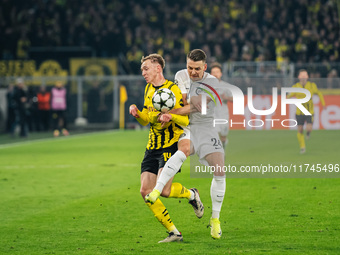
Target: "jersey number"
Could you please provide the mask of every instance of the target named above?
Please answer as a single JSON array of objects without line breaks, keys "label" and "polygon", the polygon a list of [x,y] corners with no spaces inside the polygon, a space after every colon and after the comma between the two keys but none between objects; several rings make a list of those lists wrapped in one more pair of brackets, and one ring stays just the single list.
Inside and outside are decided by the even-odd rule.
[{"label": "jersey number", "polygon": [[167,152],[165,152],[166,153],[163,153],[165,163],[171,156],[171,153]]},{"label": "jersey number", "polygon": [[212,143],[213,141],[213,147],[214,145],[215,149],[219,149],[222,148],[222,144],[220,140],[215,138],[211,138]]}]

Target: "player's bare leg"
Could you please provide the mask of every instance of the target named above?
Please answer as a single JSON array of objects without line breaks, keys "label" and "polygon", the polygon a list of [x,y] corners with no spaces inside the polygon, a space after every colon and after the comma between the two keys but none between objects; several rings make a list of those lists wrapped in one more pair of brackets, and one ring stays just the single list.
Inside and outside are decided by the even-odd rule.
[{"label": "player's bare leg", "polygon": [[166,163],[158,178],[157,183],[155,187],[145,198],[148,202],[153,203],[160,195],[168,197],[177,198],[187,198],[192,206],[197,217],[200,218],[204,215],[204,207],[201,201],[198,190],[195,187],[189,190],[185,188],[182,184],[178,183],[172,183],[171,188],[167,188],[167,183],[172,179],[179,170],[186,159],[190,154],[190,151],[193,151],[193,148],[190,149],[191,144],[189,139],[181,139],[178,144],[178,150]]},{"label": "player's bare leg", "polygon": [[[175,226],[171,219],[169,214],[166,208],[163,204],[159,198],[152,204],[146,201],[145,202],[159,222],[168,230],[169,234],[169,236],[160,242],[167,242],[182,241],[183,239],[181,234]],[[157,180],[157,176],[155,174],[148,172],[143,172],[141,176],[141,187],[140,192],[143,198],[151,191],[155,184]],[[170,183],[167,185],[171,185],[171,181]]]},{"label": "player's bare leg", "polygon": [[178,142],[178,151],[168,159],[166,163],[163,168],[163,169],[158,177],[157,183],[154,187],[151,193],[146,195],[146,200],[152,203],[158,198],[163,191],[164,187],[168,183],[170,179],[174,177],[181,167],[183,163],[190,154],[190,140],[188,139],[183,139]]},{"label": "player's bare leg", "polygon": [[310,138],[310,133],[312,132],[313,124],[311,123],[307,123],[306,128],[306,139],[309,140]]},{"label": "player's bare leg", "polygon": [[224,149],[226,149],[226,144],[227,146],[228,142],[227,136],[224,136],[220,135],[220,139],[222,143]]},{"label": "player's bare leg", "polygon": [[303,125],[298,125],[298,130],[297,137],[300,148],[300,153],[302,154],[306,152],[305,140],[304,138],[303,129]]}]

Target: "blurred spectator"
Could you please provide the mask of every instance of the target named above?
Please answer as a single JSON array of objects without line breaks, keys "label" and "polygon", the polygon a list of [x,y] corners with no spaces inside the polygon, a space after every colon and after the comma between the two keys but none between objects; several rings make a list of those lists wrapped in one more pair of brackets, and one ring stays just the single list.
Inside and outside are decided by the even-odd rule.
[{"label": "blurred spectator", "polygon": [[38,106],[38,110],[39,122],[38,131],[44,130],[42,131],[48,131],[50,127],[50,111],[51,107],[50,105],[51,97],[51,93],[47,91],[45,86],[41,86],[38,93],[37,94]]},{"label": "blurred spectator", "polygon": [[18,120],[18,107],[16,99],[16,89],[14,85],[12,84],[10,84],[8,88],[8,91],[6,95],[7,101],[7,118],[6,131],[10,133],[13,137],[14,135],[16,124]]},{"label": "blurred spectator", "polygon": [[327,88],[330,89],[335,88],[339,88],[339,81],[340,83],[339,79],[338,74],[336,70],[337,69],[333,69],[328,73],[327,78]]},{"label": "blurred spectator", "polygon": [[250,5],[248,0],[231,1],[211,0],[184,1],[178,0],[146,1],[108,1],[104,0],[92,1],[55,1],[51,0],[39,1],[28,0],[15,5],[15,1],[0,0],[0,59],[27,58],[30,47],[45,46],[88,46],[95,50],[97,56],[108,57],[124,56],[133,66],[125,66],[126,72],[137,73],[136,61],[142,55],[157,52],[165,55],[170,63],[183,62],[183,57],[191,48],[203,48],[219,61],[253,61],[261,54],[265,61],[283,61],[306,62],[339,61],[339,20],[336,1],[324,0],[293,1],[271,0],[254,0]]},{"label": "blurred spectator", "polygon": [[38,101],[37,97],[36,88],[35,86],[28,86],[28,91],[27,95],[28,97],[26,105],[27,111],[27,119],[28,127],[30,132],[35,131],[37,131],[39,127],[38,107]]},{"label": "blurred spectator", "polygon": [[23,137],[27,137],[28,133],[28,97],[26,89],[24,82],[22,78],[18,78],[17,81],[17,88],[15,94],[15,98],[18,109],[18,114],[20,126],[20,136]]},{"label": "blurred spectator", "polygon": [[58,81],[57,81],[54,87],[52,88],[51,93],[51,101],[52,117],[54,133],[53,133],[55,137],[59,136],[61,132],[64,136],[69,135],[67,128],[66,114],[67,106],[67,92],[62,82]]}]

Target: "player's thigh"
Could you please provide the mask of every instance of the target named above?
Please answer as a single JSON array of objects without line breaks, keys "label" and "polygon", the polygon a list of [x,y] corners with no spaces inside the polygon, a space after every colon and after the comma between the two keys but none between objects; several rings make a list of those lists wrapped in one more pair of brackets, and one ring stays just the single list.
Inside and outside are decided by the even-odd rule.
[{"label": "player's thigh", "polygon": [[307,131],[311,131],[313,126],[313,116],[306,116],[306,120],[307,124],[306,127]]},{"label": "player's thigh", "polygon": [[191,139],[183,139],[178,142],[178,150],[182,151],[186,156],[187,157],[191,155],[193,152],[194,154],[194,149],[192,144],[190,140]]},{"label": "player's thigh", "polygon": [[298,125],[298,129],[297,127],[299,133],[303,133],[303,125]]},{"label": "player's thigh", "polygon": [[209,166],[214,166],[215,168],[214,176],[223,176],[226,174],[223,172],[224,160],[224,153],[218,152],[213,152],[215,153],[211,153],[205,156],[205,160],[208,162]]},{"label": "player's thigh", "polygon": [[143,197],[147,194],[150,193],[156,184],[159,166],[158,158],[162,156],[162,151],[158,150],[146,150],[144,156],[143,160],[141,164],[141,187],[140,191]]},{"label": "player's thigh", "polygon": [[311,132],[313,127],[313,124],[311,123],[307,123],[306,128],[307,131]]}]

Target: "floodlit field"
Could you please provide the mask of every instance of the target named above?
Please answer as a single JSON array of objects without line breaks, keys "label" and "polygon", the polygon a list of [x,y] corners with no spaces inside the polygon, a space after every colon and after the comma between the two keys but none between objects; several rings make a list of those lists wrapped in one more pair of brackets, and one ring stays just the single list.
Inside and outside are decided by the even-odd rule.
[{"label": "floodlit field", "polygon": [[[170,199],[162,199],[167,208],[176,227],[183,233],[184,243],[157,244],[167,236],[166,231],[157,221],[144,203],[139,193],[140,166],[148,136],[146,131],[106,132],[71,136],[66,138],[49,139],[4,144],[0,145],[0,254],[230,254],[340,254],[340,178],[233,178],[227,180],[227,189],[221,216],[222,238],[218,240],[213,240],[207,227],[211,213],[210,186],[211,179],[190,177],[190,161],[185,162],[181,172],[174,179],[189,188],[194,187],[198,188],[206,210],[202,219],[197,219],[191,207],[186,200]],[[300,156],[295,131],[230,131],[226,160],[227,164],[239,165],[266,164],[340,164],[340,131],[313,131],[311,138],[307,143],[307,153]],[[1,140],[6,141],[2,135]]]}]

